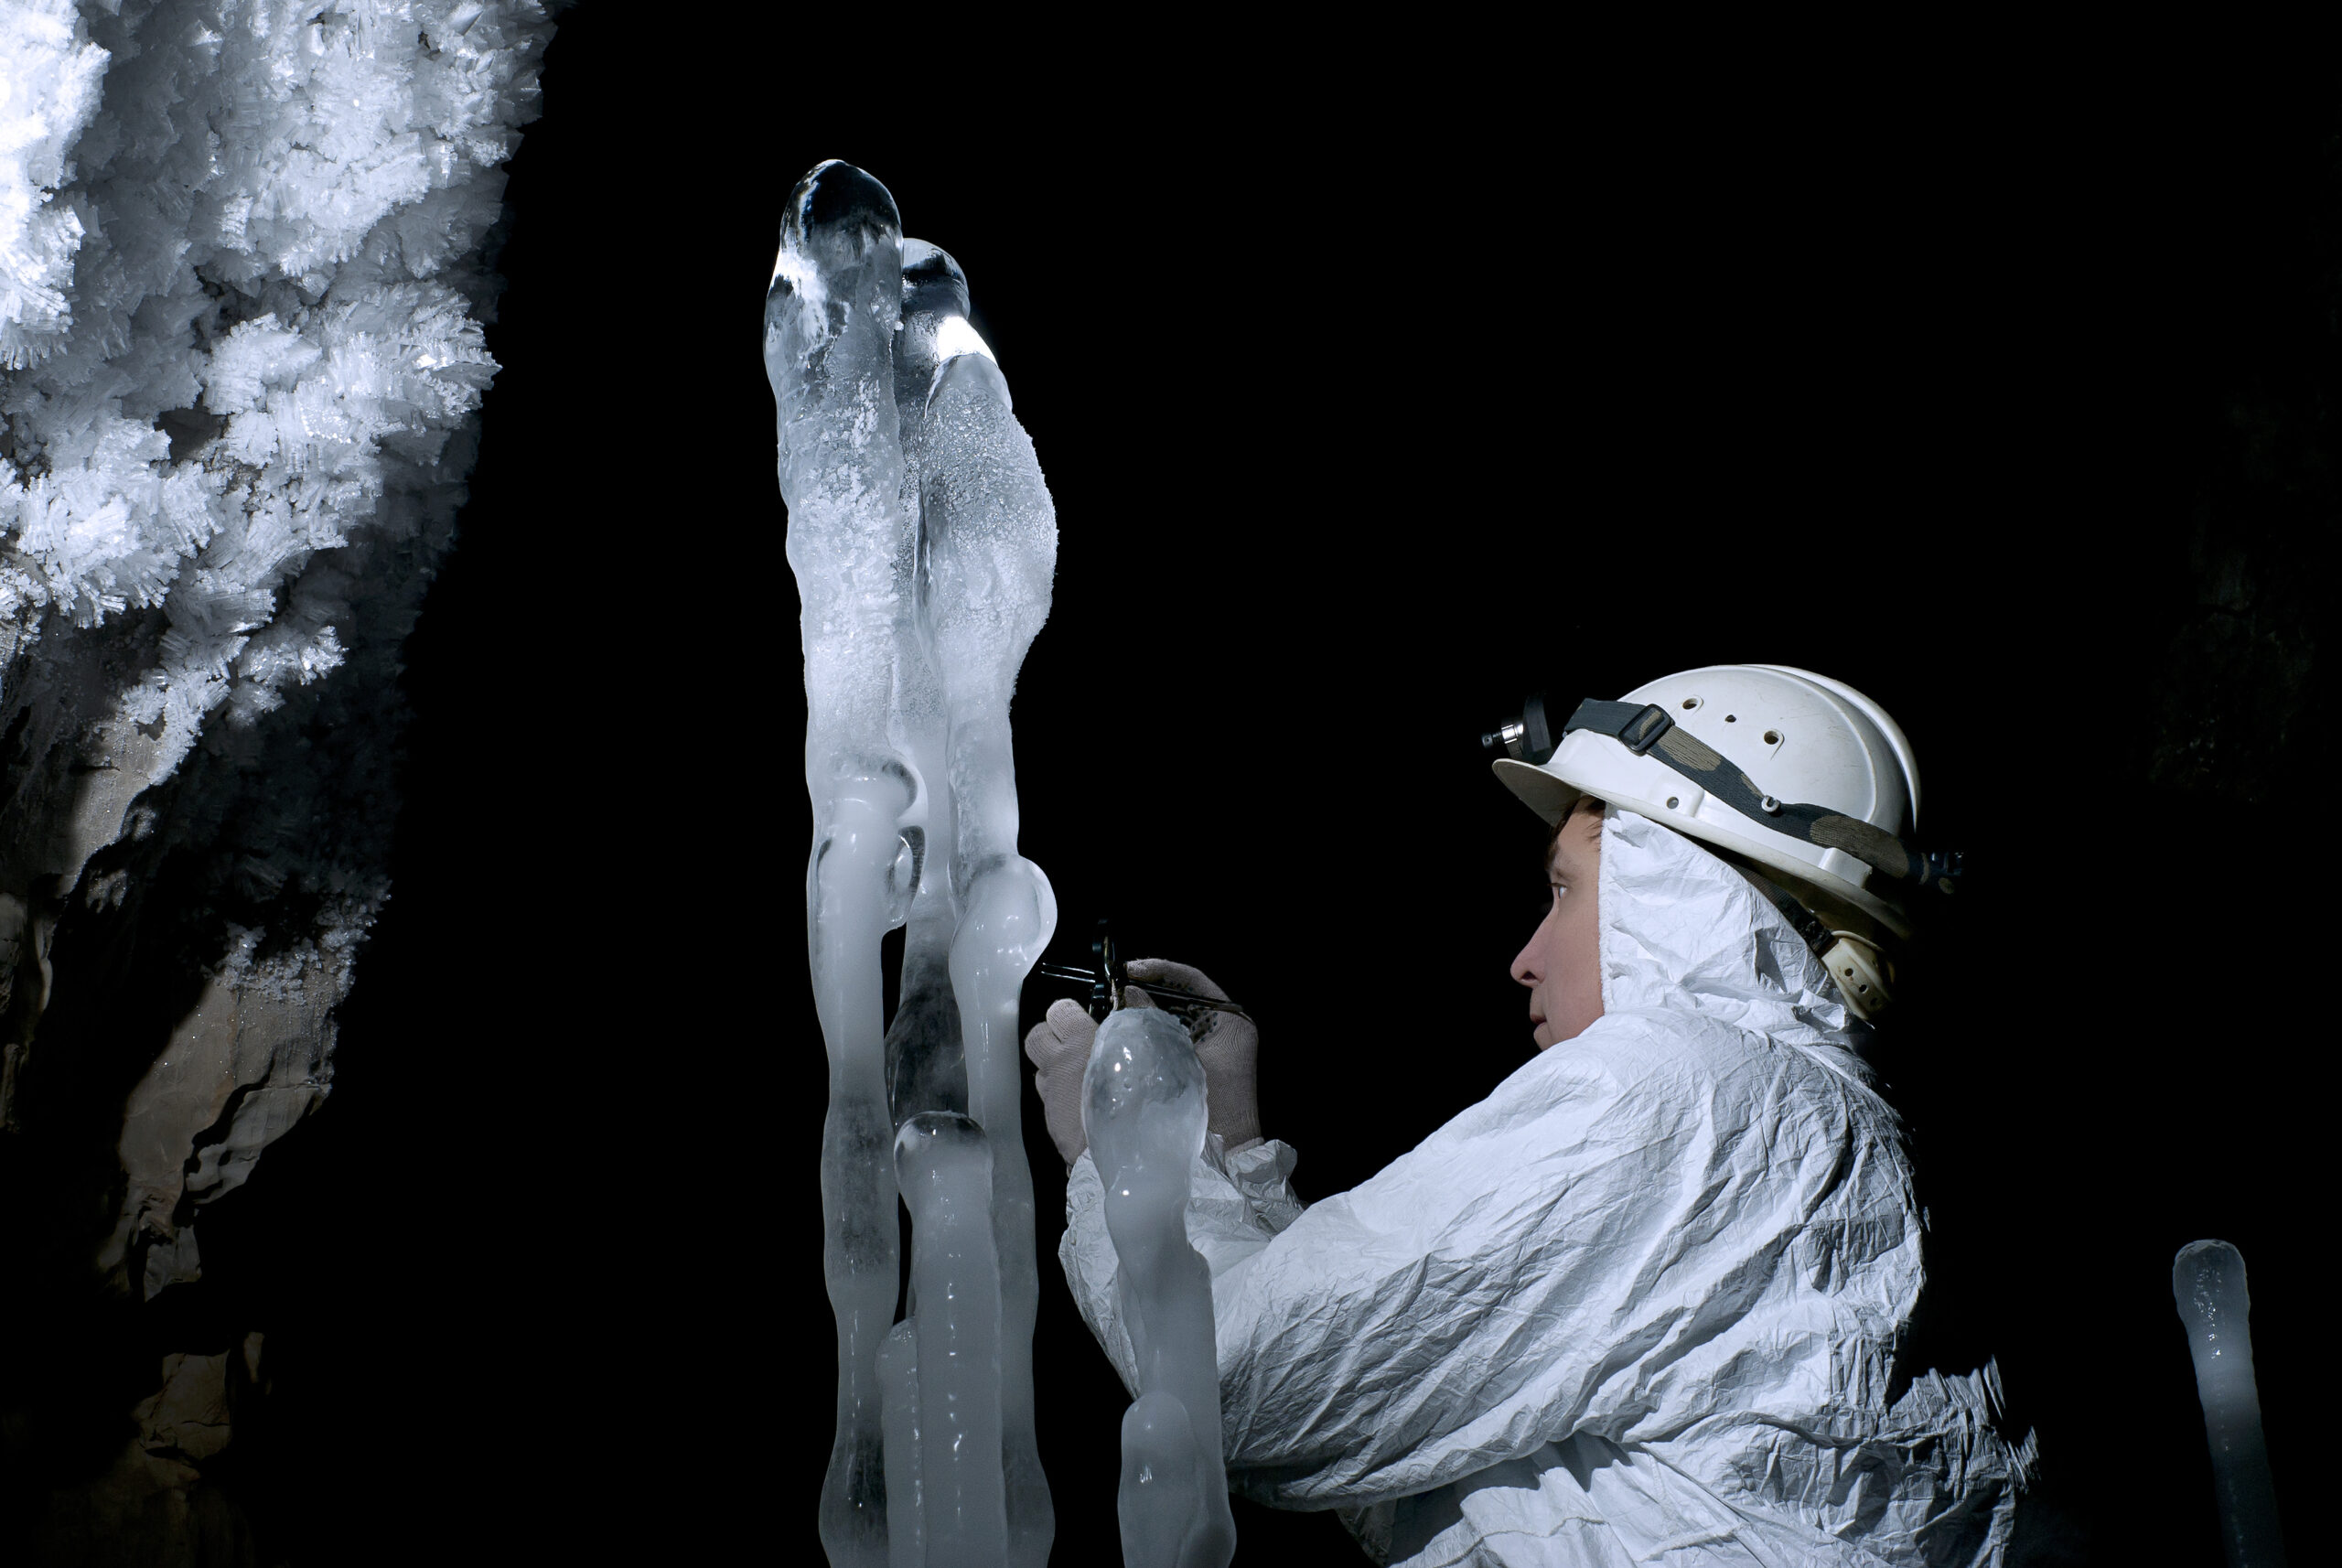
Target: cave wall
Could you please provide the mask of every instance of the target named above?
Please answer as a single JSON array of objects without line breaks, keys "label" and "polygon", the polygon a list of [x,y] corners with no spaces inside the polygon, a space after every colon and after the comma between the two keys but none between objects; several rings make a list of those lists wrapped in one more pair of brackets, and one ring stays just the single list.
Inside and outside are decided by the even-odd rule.
[{"label": "cave wall", "polygon": [[168,1294],[202,1277],[201,1213],[261,1169],[268,1147],[331,1093],[336,1011],[384,898],[401,722],[400,653],[455,531],[488,384],[504,166],[538,103],[537,71],[552,23],[538,1],[29,0],[0,17],[0,1185],[10,1196],[0,1226],[16,1343],[0,1385],[0,1536],[48,1561],[163,1563],[248,1561],[252,1543],[232,1496],[209,1484],[266,1369],[258,1333],[225,1348],[169,1343]]}]

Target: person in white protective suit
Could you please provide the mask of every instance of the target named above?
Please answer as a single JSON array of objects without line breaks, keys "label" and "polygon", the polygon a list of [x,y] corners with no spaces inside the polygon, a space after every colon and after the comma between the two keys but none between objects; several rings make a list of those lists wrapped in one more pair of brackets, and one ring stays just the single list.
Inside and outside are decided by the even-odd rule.
[{"label": "person in white protective suit", "polygon": [[[1213,1133],[1195,1168],[1187,1231],[1213,1273],[1226,1461],[1232,1489],[1274,1507],[1337,1509],[1373,1560],[1419,1568],[1452,1565],[1985,1564],[2002,1562],[2035,1452],[1997,1431],[1997,1373],[1910,1375],[1897,1357],[1922,1286],[1920,1213],[1898,1128],[1859,1052],[1887,1003],[1911,901],[1956,875],[1956,859],[1911,851],[1919,785],[1907,742],[1880,707],[1840,682],[1775,666],[1692,670],[1550,722],[1537,706],[1502,735],[1501,779],[1552,825],[1554,904],[1512,970],[1529,990],[1537,1054],[1473,1106],[1359,1188],[1302,1208],[1287,1186],[1295,1152],[1259,1136],[1250,1023],[1220,1013],[1200,1032]],[[1082,1147],[1077,1095],[1091,1026],[1079,1006],[1059,1003],[1028,1037],[1053,1134],[1072,1167],[1060,1260],[1084,1316],[1129,1387],[1138,1376],[1117,1301],[1100,1176]],[[1131,973],[1218,994],[1197,972],[1156,962]]]}]

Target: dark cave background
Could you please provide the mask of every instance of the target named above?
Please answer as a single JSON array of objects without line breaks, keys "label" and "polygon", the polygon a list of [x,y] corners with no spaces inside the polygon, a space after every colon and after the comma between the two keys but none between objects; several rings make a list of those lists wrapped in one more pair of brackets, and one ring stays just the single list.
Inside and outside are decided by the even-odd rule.
[{"label": "dark cave background", "polygon": [[[810,1563],[833,1379],[813,1181],[825,1079],[802,959],[802,686],[757,324],[782,196],[821,157],[858,162],[962,264],[1058,501],[1057,608],[1026,664],[1016,712],[1026,849],[1055,882],[1065,957],[1111,912],[1132,950],[1199,963],[1262,1019],[1263,1115],[1312,1199],[1359,1182],[1490,1088],[1529,1051],[1522,998],[1505,972],[1539,902],[1537,824],[1488,777],[1476,737],[1532,686],[1610,697],[1666,671],[1744,659],[1815,667],[1877,696],[1912,735],[1927,787],[1922,835],[1968,850],[1974,885],[1939,916],[1878,1059],[1910,1126],[1934,1251],[1917,1363],[1963,1371],[1993,1356],[2044,1455],[2020,1562],[2217,1563],[2209,1463],[2168,1271],[2180,1244],[2218,1235],[2245,1252],[2269,1446],[2301,1562],[2333,1445],[2321,1386],[2334,1025],[2318,986],[2333,929],[2315,827],[2327,683],[2316,655],[2337,505],[2337,95],[2315,52],[1939,49],[1863,67],[1424,41],[1403,62],[1198,43],[996,77],[921,45],[847,85],[787,18],[738,11],[716,41],[606,5],[565,14],[512,177],[494,386],[462,537],[414,639],[392,897],[345,1009],[334,1098],[203,1219],[205,1279],[155,1304],[158,1351],[265,1331],[270,1383],[221,1465],[269,1562],[344,1563],[480,1552],[604,1563],[739,1549]],[[1043,1230],[1040,1420],[1064,1564],[1112,1562],[1119,1384],[1076,1317],[1053,1260],[1063,1180],[1027,1094]],[[1335,1521],[1239,1505],[1240,1564],[1356,1561]]]}]

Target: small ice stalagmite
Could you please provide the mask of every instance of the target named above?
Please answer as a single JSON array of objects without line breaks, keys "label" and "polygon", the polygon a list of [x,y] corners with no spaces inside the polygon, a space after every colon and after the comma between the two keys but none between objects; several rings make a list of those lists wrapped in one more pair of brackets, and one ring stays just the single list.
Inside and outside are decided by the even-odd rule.
[{"label": "small ice stalagmite", "polygon": [[2199,1240],[2181,1249],[2175,1258],[2173,1283],[2175,1300],[2188,1333],[2211,1456],[2223,1543],[2230,1568],[2281,1568],[2285,1560],[2253,1370],[2246,1273],[2240,1251],[2225,1240]]},{"label": "small ice stalagmite", "polygon": [[1007,1560],[1007,1527],[1002,1463],[1002,1412],[997,1352],[1000,1340],[1000,1273],[993,1230],[993,1153],[983,1128],[966,1116],[929,1112],[906,1121],[895,1144],[897,1178],[914,1226],[912,1343],[916,1359],[917,1482],[924,1534],[923,1558],[897,1550],[897,1568],[997,1568]]},{"label": "small ice stalagmite", "polygon": [[1038,1291],[1036,1218],[1020,1125],[1018,1003],[1023,981],[1051,937],[1057,914],[1053,891],[1039,867],[1022,856],[1009,711],[1017,671],[1049,610],[1057,547],[1056,514],[1031,442],[1012,413],[1010,393],[990,350],[968,321],[966,281],[950,256],[908,241],[906,317],[897,341],[897,390],[902,420],[919,410],[907,440],[916,461],[919,581],[948,725],[946,766],[954,822],[950,876],[958,921],[947,963],[962,1035],[968,1112],[983,1129],[993,1153],[994,1209],[1001,1296],[1000,1381],[1011,1568],[1044,1568],[1054,1534],[1053,1513],[1035,1438],[1031,1354]]},{"label": "small ice stalagmite", "polygon": [[1204,1072],[1185,1027],[1168,1012],[1137,1006],[1115,1012],[1099,1029],[1085,1073],[1082,1105],[1085,1132],[1105,1187],[1105,1217],[1117,1258],[1118,1287],[1139,1370],[1139,1396],[1125,1415],[1119,1507],[1125,1568],[1228,1568],[1236,1544],[1221,1449],[1216,1337],[1209,1267],[1187,1240],[1185,1214],[1190,1192],[1190,1169],[1206,1139],[1207,1110]]},{"label": "small ice stalagmite", "polygon": [[763,349],[776,403],[780,487],[790,510],[787,553],[799,583],[808,710],[805,766],[815,825],[807,876],[809,956],[831,1087],[821,1158],[825,1281],[837,1324],[837,1433],[820,1501],[819,1533],[834,1568],[882,1568],[887,1559],[877,1351],[893,1321],[898,1267],[897,1198],[884,1064],[880,940],[907,916],[921,856],[899,828],[919,795],[919,781],[888,737],[898,652],[897,609],[908,601],[915,551],[900,498],[903,474],[892,381],[892,341],[901,298],[899,218],[889,193],[867,174],[834,161],[817,166],[790,193],[766,306]]}]

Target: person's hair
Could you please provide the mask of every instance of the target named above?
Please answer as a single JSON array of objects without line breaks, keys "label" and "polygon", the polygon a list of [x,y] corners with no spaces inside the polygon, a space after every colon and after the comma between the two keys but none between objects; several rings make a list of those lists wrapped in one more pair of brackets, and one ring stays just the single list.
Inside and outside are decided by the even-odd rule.
[{"label": "person's hair", "polygon": [[1606,809],[1606,802],[1595,797],[1585,795],[1578,800],[1570,811],[1555,821],[1552,825],[1543,844],[1542,864],[1550,865],[1553,850],[1569,822],[1581,812],[1589,811],[1598,814]]}]

